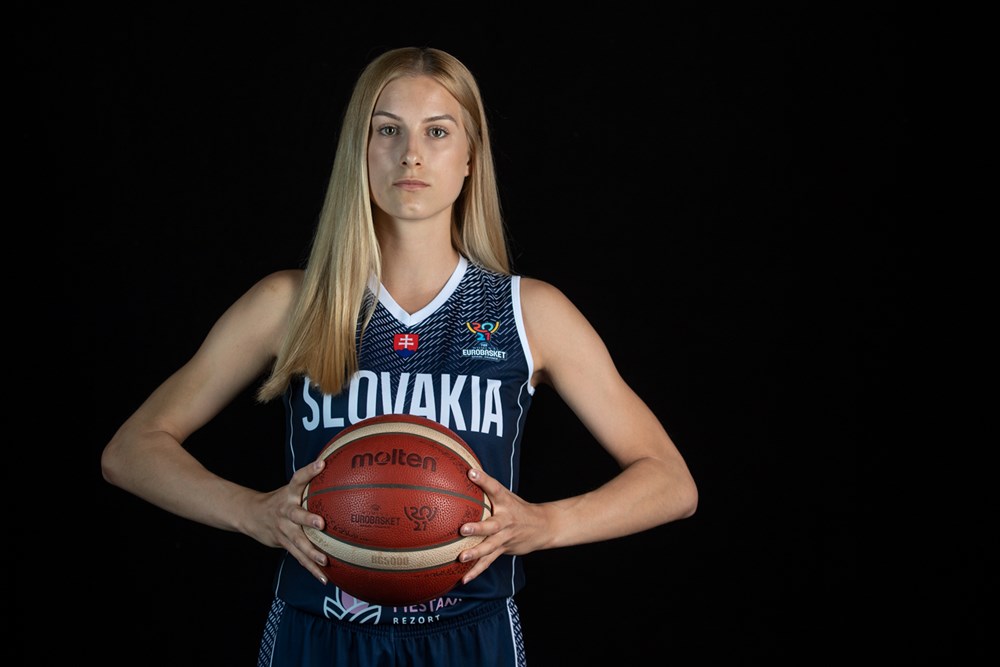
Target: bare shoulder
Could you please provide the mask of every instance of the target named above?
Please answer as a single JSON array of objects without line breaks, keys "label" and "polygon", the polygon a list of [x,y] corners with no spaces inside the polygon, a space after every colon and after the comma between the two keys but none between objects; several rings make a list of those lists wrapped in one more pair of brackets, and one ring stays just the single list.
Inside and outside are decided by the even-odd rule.
[{"label": "bare shoulder", "polygon": [[561,290],[550,283],[536,279],[522,278],[520,297],[525,330],[535,365],[535,373],[532,380],[532,384],[553,383],[561,376],[565,377],[567,369],[582,366],[578,359],[587,358],[596,361],[605,358],[607,353],[602,341],[590,323],[578,308]]},{"label": "bare shoulder", "polygon": [[522,278],[520,294],[523,313],[528,322],[546,326],[570,318],[583,317],[580,312],[572,302],[559,288],[545,281],[532,278]]},{"label": "bare shoulder", "polygon": [[247,290],[234,305],[237,310],[248,311],[255,317],[259,317],[266,312],[280,316],[287,313],[294,303],[301,288],[304,272],[300,270],[289,269],[273,272],[260,279]]},{"label": "bare shoulder", "polygon": [[221,317],[216,327],[231,340],[243,339],[264,341],[267,347],[276,349],[278,342],[282,336],[302,285],[304,271],[288,269],[274,272],[263,277],[250,287]]},{"label": "bare shoulder", "polygon": [[273,272],[260,279],[251,289],[248,294],[260,293],[259,298],[293,301],[298,293],[303,281],[304,271],[299,269],[287,269]]}]

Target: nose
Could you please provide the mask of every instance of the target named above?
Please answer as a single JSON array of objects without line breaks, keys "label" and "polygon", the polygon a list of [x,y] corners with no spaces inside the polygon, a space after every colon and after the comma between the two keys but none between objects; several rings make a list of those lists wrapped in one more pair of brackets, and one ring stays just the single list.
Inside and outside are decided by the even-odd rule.
[{"label": "nose", "polygon": [[414,167],[422,164],[419,148],[415,139],[408,142],[405,148],[401,161],[403,166]]}]

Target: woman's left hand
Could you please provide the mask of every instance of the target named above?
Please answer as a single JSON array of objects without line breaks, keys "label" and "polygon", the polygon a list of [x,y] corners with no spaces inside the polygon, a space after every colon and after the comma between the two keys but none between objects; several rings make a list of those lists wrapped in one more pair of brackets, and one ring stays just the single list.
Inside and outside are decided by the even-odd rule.
[{"label": "woman's left hand", "polygon": [[543,548],[549,520],[543,505],[529,503],[510,491],[495,479],[481,470],[470,470],[469,476],[488,496],[492,504],[492,516],[482,521],[463,525],[461,531],[462,536],[482,536],[486,538],[476,546],[462,552],[459,556],[461,562],[476,561],[473,567],[462,579],[462,583],[468,583],[484,571],[502,554],[524,555]]}]

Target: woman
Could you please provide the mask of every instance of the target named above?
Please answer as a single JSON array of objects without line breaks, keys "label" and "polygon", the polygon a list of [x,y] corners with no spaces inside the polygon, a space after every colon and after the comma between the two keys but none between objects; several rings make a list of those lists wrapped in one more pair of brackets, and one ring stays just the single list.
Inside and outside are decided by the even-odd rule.
[{"label": "woman", "polygon": [[[550,283],[511,274],[484,107],[474,76],[452,55],[430,48],[401,48],[376,57],[361,73],[347,108],[327,194],[305,270],[280,271],[260,279],[219,318],[194,356],[154,391],[119,429],[103,451],[102,466],[106,480],[175,514],[286,550],[275,579],[275,595],[260,650],[260,665],[377,664],[435,665],[524,665],[525,660],[515,596],[525,583],[519,557],[535,551],[621,537],[693,515],[698,491],[682,457],[654,414],[619,375],[601,338],[574,305]],[[411,607],[382,607],[354,599],[327,581],[321,568],[325,557],[304,534],[303,526],[322,527],[322,519],[301,508],[302,490],[323,466],[316,458],[325,444],[345,425],[388,411],[430,415],[459,434],[476,451],[486,472],[473,477],[493,501],[493,517],[463,526],[463,534],[486,537],[459,557],[475,563],[457,588],[443,598]],[[552,502],[532,503],[517,496],[521,439],[532,396],[542,382],[551,385],[622,469],[615,477],[590,492]],[[285,401],[287,485],[262,493],[221,478],[206,469],[181,446],[243,390],[264,376],[258,398]]]}]

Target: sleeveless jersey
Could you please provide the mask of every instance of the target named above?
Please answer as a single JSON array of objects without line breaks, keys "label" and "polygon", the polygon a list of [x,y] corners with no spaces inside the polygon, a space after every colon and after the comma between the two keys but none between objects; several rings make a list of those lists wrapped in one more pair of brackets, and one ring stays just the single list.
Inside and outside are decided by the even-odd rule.
[{"label": "sleeveless jersey", "polygon": [[[529,382],[533,368],[520,308],[519,277],[492,273],[462,257],[447,284],[430,304],[414,314],[407,314],[382,287],[370,285],[367,298],[379,300],[363,337],[358,337],[359,370],[339,395],[324,395],[305,377],[294,380],[284,397],[286,420],[286,474],[290,478],[294,471],[314,461],[328,442],[345,427],[369,417],[390,413],[419,415],[438,422],[456,432],[477,453],[485,471],[516,494],[518,487],[521,440],[534,389]],[[444,597],[404,608],[370,604],[344,593],[332,582],[324,586],[286,552],[275,576],[275,595],[289,605],[319,616],[365,623],[424,625],[470,612],[489,601],[512,596],[525,584],[520,558],[504,554],[469,584],[456,587]]]}]

